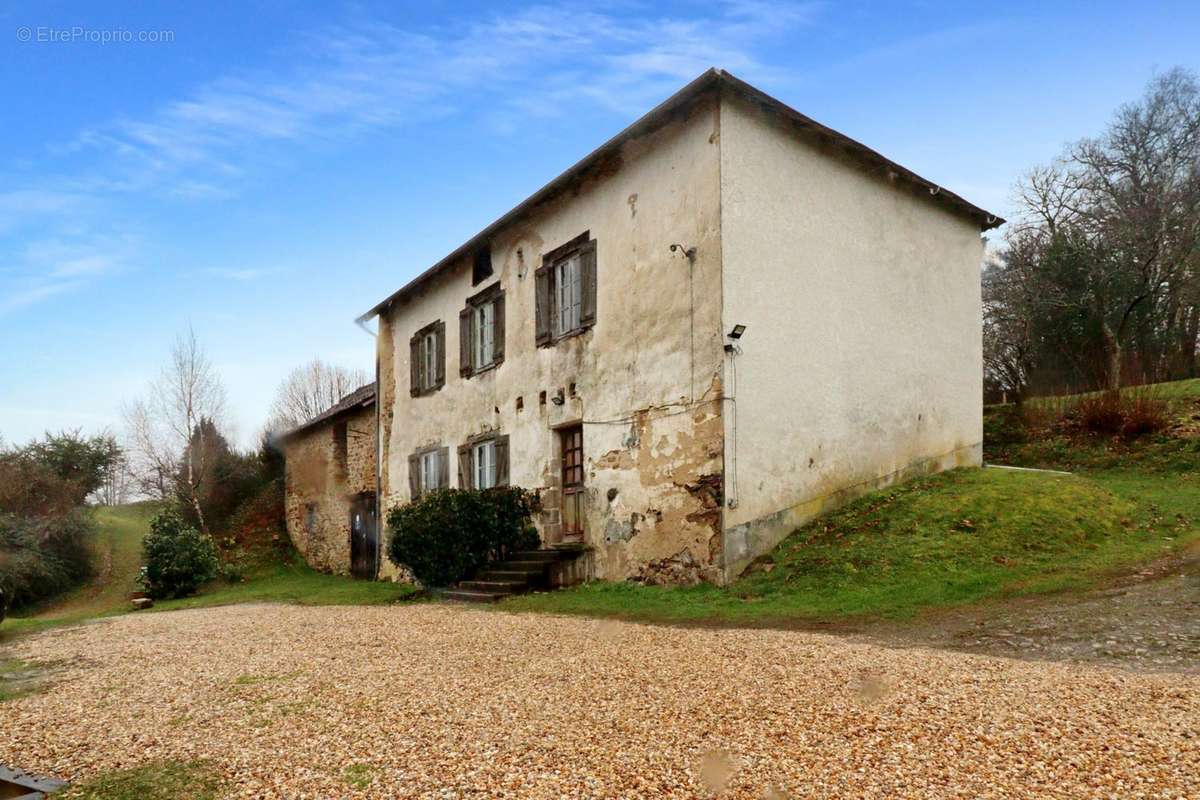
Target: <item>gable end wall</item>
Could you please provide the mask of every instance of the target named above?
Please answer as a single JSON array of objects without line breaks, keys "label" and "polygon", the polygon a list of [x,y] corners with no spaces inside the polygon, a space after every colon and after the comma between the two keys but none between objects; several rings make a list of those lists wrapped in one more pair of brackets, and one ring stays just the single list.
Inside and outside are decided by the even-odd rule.
[{"label": "gable end wall", "polygon": [[788,122],[733,97],[722,99],[721,195],[724,329],[746,323],[741,355],[725,359],[725,382],[737,408],[725,415],[725,469],[728,506],[725,512],[726,578],[732,578],[803,522],[858,495],[917,473],[981,463],[982,389],[980,274],[983,246],[978,224],[846,158],[833,148],[798,137]]}]

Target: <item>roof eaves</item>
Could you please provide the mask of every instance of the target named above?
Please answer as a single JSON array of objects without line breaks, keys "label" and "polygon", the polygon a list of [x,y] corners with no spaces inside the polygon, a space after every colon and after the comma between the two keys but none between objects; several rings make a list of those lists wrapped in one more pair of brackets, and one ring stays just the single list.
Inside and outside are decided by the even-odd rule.
[{"label": "roof eaves", "polygon": [[584,157],[450,253],[356,319],[362,323],[381,313],[393,303],[403,299],[484,244],[497,232],[583,175],[594,165],[617,151],[627,141],[653,129],[707,91],[726,87],[753,102],[834,143],[850,154],[885,170],[885,177],[890,180],[901,179],[920,189],[926,190],[932,198],[976,219],[984,232],[1005,223],[1004,219],[970,203],[960,196],[920,176],[861,143],[806,116],[773,97],[719,68],[711,68]]},{"label": "roof eaves", "polygon": [[345,396],[329,409],[315,416],[303,423],[279,435],[279,440],[286,440],[350,412],[369,407],[375,403],[375,383],[370,383]]}]

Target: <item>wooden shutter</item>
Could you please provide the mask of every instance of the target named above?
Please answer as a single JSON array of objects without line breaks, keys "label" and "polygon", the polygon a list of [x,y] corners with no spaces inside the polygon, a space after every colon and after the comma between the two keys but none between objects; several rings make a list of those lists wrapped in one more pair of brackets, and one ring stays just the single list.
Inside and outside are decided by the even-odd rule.
[{"label": "wooden shutter", "polygon": [[445,334],[445,323],[439,321],[436,325],[436,336],[435,338],[437,350],[435,361],[436,375],[433,381],[433,388],[439,388],[443,386],[445,382],[445,365],[446,357]]},{"label": "wooden shutter", "polygon": [[596,318],[597,292],[597,267],[596,240],[590,240],[579,250],[581,281],[581,325],[586,326],[594,325]]},{"label": "wooden shutter", "polygon": [[409,480],[410,496],[412,501],[416,501],[420,495],[420,459],[418,454],[408,456]]},{"label": "wooden shutter", "polygon": [[460,311],[459,319],[460,325],[460,376],[469,377],[473,372],[473,356],[474,350],[471,333],[472,329],[472,316],[474,309],[469,306]]},{"label": "wooden shutter", "polygon": [[493,363],[498,365],[503,362],[505,350],[505,292],[499,291],[494,301],[493,320]]},{"label": "wooden shutter", "polygon": [[508,435],[502,435],[495,438],[496,482],[496,486],[507,486],[509,483],[509,439]]},{"label": "wooden shutter", "polygon": [[472,489],[473,479],[472,450],[470,445],[463,445],[458,447],[458,485],[460,489]]},{"label": "wooden shutter", "polygon": [[449,458],[448,447],[442,447],[439,451],[439,488],[445,489],[449,487]]},{"label": "wooden shutter", "polygon": [[410,340],[410,395],[415,396],[419,395],[421,391],[421,370],[423,362],[420,351],[420,336],[413,336]]},{"label": "wooden shutter", "polygon": [[551,344],[553,340],[552,327],[552,318],[553,314],[551,285],[552,265],[546,264],[535,271],[536,329],[536,346],[545,346]]}]

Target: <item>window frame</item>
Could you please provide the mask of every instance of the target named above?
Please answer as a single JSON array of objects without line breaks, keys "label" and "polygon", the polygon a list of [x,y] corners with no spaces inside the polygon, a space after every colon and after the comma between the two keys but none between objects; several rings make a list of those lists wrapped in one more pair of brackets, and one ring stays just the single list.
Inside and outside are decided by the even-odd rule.
[{"label": "window frame", "polygon": [[[555,297],[552,324],[552,334],[557,340],[579,332],[582,327],[582,265],[579,252],[577,251],[556,262],[553,267],[552,286]],[[566,320],[568,309],[572,319]],[[568,290],[571,295],[568,302]],[[564,280],[569,275],[570,280]]]},{"label": "window frame", "polygon": [[510,486],[510,458],[509,435],[496,432],[488,432],[470,438],[458,448],[458,488],[475,490],[480,488],[478,452],[480,448],[490,448],[492,483],[483,489]]},{"label": "window frame", "polygon": [[471,448],[473,475],[472,484],[474,488],[485,489],[494,488],[497,484],[496,438],[490,438],[475,443]]},{"label": "window frame", "polygon": [[431,394],[441,389],[445,382],[445,323],[439,319],[418,329],[410,339],[410,396],[417,397]]},{"label": "window frame", "polygon": [[[505,354],[505,293],[499,281],[468,298],[459,315],[460,348],[460,377],[469,378],[496,368],[503,363]],[[483,358],[482,343],[486,340],[490,345],[490,355],[485,362]],[[480,334],[485,326],[489,329],[486,337]],[[490,326],[485,321],[490,315]]]},{"label": "window frame", "polygon": [[[409,466],[409,483],[411,500],[415,501],[428,492],[440,489],[449,488],[449,448],[441,445],[434,445],[421,448],[411,453],[408,460]],[[432,486],[427,485],[426,464],[432,460],[436,485]]]},{"label": "window frame", "polygon": [[[597,241],[586,231],[564,244],[545,253],[542,259],[542,265],[535,273],[535,339],[538,347],[549,347],[590,330],[596,324],[597,284]],[[564,323],[564,271],[570,266],[573,280],[570,285],[571,307],[574,311]]]}]

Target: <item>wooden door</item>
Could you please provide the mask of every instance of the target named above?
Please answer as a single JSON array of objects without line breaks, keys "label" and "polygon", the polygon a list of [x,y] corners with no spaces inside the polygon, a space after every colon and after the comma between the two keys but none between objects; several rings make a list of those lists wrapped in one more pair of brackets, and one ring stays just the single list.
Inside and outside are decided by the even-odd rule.
[{"label": "wooden door", "polygon": [[560,429],[559,433],[561,449],[562,511],[561,515],[563,539],[569,541],[583,540],[584,534],[583,498],[584,494],[583,427],[579,425]]},{"label": "wooden door", "polygon": [[362,493],[354,498],[351,505],[350,516],[351,573],[356,577],[372,579],[376,578],[377,536],[375,495],[371,493]]}]

